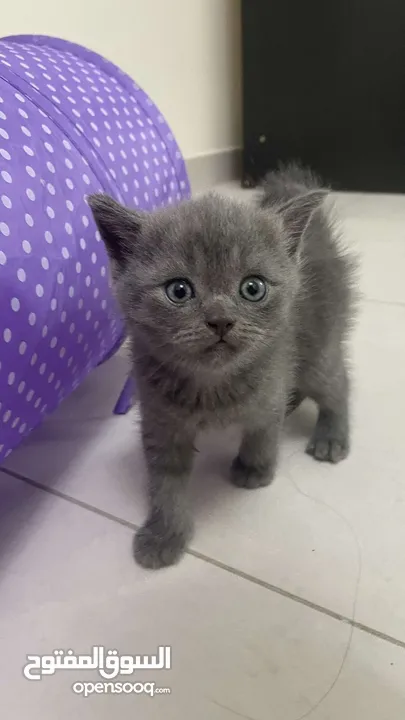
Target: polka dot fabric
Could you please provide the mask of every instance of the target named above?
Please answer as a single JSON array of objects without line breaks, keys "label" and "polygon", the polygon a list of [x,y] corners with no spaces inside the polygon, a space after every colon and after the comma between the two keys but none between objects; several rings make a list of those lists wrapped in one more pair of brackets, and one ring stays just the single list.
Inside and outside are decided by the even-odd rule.
[{"label": "polka dot fabric", "polygon": [[127,205],[148,210],[176,202],[189,195],[189,184],[182,156],[166,122],[147,95],[126,75],[100,56],[65,41],[39,36],[23,36],[0,40],[0,457],[0,461],[101,362],[114,352],[123,339],[123,325],[111,292],[106,252],[88,207],[87,195],[96,192],[106,192]]}]

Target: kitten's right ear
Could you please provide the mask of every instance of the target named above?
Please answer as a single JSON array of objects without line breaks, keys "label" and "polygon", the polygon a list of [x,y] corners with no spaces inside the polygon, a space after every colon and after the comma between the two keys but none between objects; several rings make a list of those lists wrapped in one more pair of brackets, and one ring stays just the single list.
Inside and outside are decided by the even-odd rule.
[{"label": "kitten's right ear", "polygon": [[328,194],[326,190],[319,188],[295,197],[288,201],[277,210],[282,216],[288,235],[288,252],[291,257],[297,256],[302,238],[309,224],[313,214],[321,205]]},{"label": "kitten's right ear", "polygon": [[135,252],[142,225],[143,214],[131,210],[123,206],[107,195],[97,194],[89,196],[88,201],[98,228],[103,239],[108,253],[111,259],[119,270],[123,270]]}]

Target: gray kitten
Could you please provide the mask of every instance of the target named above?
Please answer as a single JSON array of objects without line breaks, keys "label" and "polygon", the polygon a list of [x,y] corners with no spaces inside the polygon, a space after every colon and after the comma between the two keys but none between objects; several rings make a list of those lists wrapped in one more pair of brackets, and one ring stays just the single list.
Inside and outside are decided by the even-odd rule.
[{"label": "gray kitten", "polygon": [[293,167],[268,175],[258,206],[243,204],[212,193],[150,214],[126,209],[107,196],[92,196],[89,202],[111,259],[117,296],[126,320],[132,347],[133,367],[141,402],[143,442],[149,475],[149,516],[135,538],[135,557],[143,567],[158,568],[178,562],[193,531],[187,504],[186,491],[192,467],[196,432],[208,425],[238,422],[243,428],[242,444],[231,470],[232,483],[241,488],[258,488],[270,484],[275,474],[281,432],[286,414],[307,396],[319,404],[319,417],[307,451],[319,460],[337,462],[346,457],[349,451],[348,384],[343,345],[352,311],[352,259],[341,248],[330,217],[323,203],[326,192],[309,172]]}]

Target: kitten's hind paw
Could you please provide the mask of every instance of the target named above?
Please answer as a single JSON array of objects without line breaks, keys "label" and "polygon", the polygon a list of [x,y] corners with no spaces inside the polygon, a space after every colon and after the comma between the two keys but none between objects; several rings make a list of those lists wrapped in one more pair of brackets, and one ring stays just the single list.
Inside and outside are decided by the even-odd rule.
[{"label": "kitten's hind paw", "polygon": [[272,482],[274,473],[270,467],[257,467],[245,465],[238,455],[233,462],[231,468],[231,481],[236,487],[248,489],[255,489],[267,486]]},{"label": "kitten's hind paw", "polygon": [[181,532],[176,532],[160,534],[153,528],[146,525],[135,534],[133,548],[134,552],[134,556],[139,565],[148,569],[158,569],[176,564],[181,558],[185,550],[188,538],[188,534]]}]

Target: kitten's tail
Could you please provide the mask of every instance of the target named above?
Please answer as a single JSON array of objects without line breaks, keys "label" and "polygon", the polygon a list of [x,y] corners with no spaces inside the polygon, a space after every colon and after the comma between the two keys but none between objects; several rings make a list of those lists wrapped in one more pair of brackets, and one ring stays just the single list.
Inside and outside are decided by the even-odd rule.
[{"label": "kitten's tail", "polygon": [[259,201],[260,206],[264,208],[278,206],[300,195],[302,195],[312,190],[321,189],[325,187],[320,178],[309,168],[300,166],[299,164],[292,163],[284,166],[280,164],[278,169],[267,174],[262,185],[262,192]]}]

